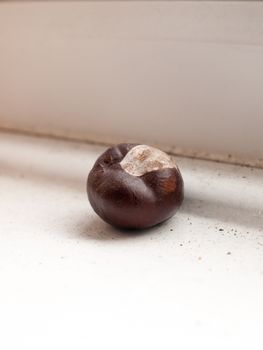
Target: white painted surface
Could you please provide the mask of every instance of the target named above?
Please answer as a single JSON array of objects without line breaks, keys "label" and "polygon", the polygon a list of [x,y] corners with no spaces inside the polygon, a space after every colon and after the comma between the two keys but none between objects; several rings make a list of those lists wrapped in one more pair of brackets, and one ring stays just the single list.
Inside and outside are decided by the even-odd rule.
[{"label": "white painted surface", "polygon": [[165,144],[172,147],[179,147],[185,152],[197,152],[214,153],[250,159],[262,165],[263,151],[262,135],[263,121],[263,3],[259,1],[42,1],[27,2],[0,2],[0,126],[76,137],[86,139],[109,141],[117,139]]},{"label": "white painted surface", "polygon": [[205,350],[218,349],[261,350],[263,346],[262,332],[263,316],[262,292],[263,282],[263,170],[259,170],[201,161],[177,158],[186,184],[186,197],[183,206],[176,216],[162,225],[137,235],[130,234],[115,230],[101,221],[90,208],[85,191],[86,176],[96,158],[105,148],[75,143],[68,143],[0,134],[0,141],[0,223],[0,327],[1,331],[0,344],[1,349],[39,349],[114,349],[119,350],[128,349],[200,349]]}]

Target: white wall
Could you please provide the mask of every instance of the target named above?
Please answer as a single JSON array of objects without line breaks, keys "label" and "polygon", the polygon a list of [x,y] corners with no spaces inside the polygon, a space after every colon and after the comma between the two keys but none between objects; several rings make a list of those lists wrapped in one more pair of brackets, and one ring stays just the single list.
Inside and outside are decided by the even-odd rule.
[{"label": "white wall", "polygon": [[170,149],[175,147],[187,153],[197,152],[201,154],[220,154],[225,158],[230,152],[235,158],[263,163],[263,2],[149,1],[36,1],[32,2],[0,2],[0,126],[76,137],[86,139],[109,141],[120,140],[136,140],[167,145]]}]

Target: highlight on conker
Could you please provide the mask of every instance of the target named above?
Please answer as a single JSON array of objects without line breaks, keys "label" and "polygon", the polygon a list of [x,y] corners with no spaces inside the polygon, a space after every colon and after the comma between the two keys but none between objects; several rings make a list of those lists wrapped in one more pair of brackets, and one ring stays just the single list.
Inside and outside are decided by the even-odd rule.
[{"label": "highlight on conker", "polygon": [[114,226],[127,229],[141,229],[153,226],[162,222],[174,215],[182,203],[184,195],[184,185],[182,176],[178,167],[172,158],[164,152],[158,149],[147,145],[123,143],[107,149],[97,160],[89,174],[87,182],[87,192],[90,203],[96,213],[106,222]]}]

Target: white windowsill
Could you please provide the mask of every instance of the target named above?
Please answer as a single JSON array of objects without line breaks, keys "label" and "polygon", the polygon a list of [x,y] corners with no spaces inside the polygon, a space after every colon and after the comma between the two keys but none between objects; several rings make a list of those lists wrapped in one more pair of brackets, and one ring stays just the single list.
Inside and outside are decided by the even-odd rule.
[{"label": "white windowsill", "polygon": [[262,295],[263,281],[262,277],[263,227],[263,170],[182,158],[176,158],[185,180],[186,191],[184,204],[176,216],[163,224],[140,234],[125,233],[104,224],[90,208],[85,191],[86,177],[97,156],[105,149],[101,146],[6,134],[0,134],[0,185],[1,201],[0,268],[1,278],[0,301],[1,314],[0,319],[1,335],[0,344],[10,344],[5,349],[86,349],[93,343],[92,349],[201,349],[206,350],[217,349],[261,349],[263,345],[261,333],[263,317]]}]

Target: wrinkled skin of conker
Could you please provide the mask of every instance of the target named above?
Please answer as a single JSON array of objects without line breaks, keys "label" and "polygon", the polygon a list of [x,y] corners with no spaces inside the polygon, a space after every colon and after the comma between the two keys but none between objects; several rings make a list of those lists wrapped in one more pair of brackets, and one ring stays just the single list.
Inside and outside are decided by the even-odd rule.
[{"label": "wrinkled skin of conker", "polygon": [[119,144],[106,150],[97,160],[89,174],[87,182],[87,192],[90,203],[96,213],[106,222],[116,227],[128,229],[141,229],[153,226],[164,221],[174,215],[182,203],[184,195],[184,186],[183,179],[179,170],[177,167],[151,171],[141,176],[134,176],[125,171],[119,164],[125,156],[136,144]]}]

